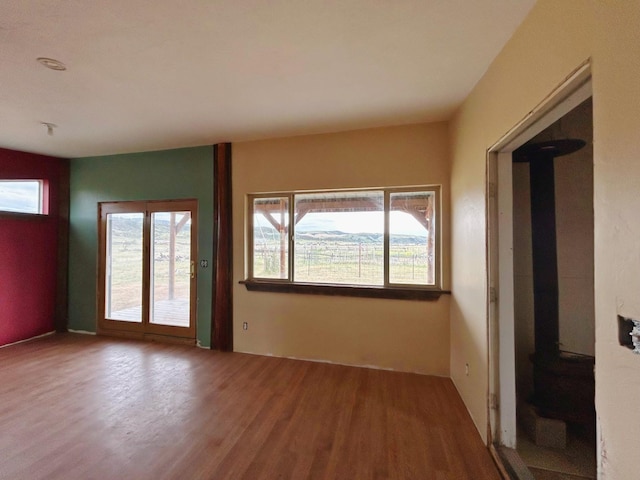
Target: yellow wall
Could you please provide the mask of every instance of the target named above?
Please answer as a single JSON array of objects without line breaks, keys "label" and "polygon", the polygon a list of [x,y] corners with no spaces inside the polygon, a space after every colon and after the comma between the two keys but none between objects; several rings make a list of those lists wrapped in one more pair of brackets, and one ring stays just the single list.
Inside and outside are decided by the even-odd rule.
[{"label": "yellow wall", "polygon": [[[244,228],[246,195],[250,193],[278,191],[434,184],[442,184],[442,219],[449,218],[449,174],[448,129],[445,123],[427,124],[240,143],[233,144],[233,181],[234,265],[234,351],[319,360],[352,365],[361,365],[449,376],[449,296],[444,295],[437,301],[408,301],[257,292],[249,292],[237,282],[245,278]],[[446,289],[449,285],[449,224],[443,223],[443,282]],[[244,332],[241,324],[246,321],[250,326]]]},{"label": "yellow wall", "polygon": [[[616,314],[640,318],[640,220],[640,190],[637,185],[640,174],[640,57],[637,52],[640,41],[640,3],[635,0],[540,0],[467,99],[452,121],[452,168],[451,175],[452,221],[451,374],[481,433],[486,435],[487,415],[487,357],[485,189],[486,150],[539,103],[571,72],[588,58],[592,57],[594,114],[594,198],[595,246],[596,371],[596,405],[600,431],[599,446],[601,453],[599,465],[603,479],[637,478],[637,451],[640,423],[640,358],[617,344]],[[464,364],[471,364],[471,375],[464,376]]]},{"label": "yellow wall", "polygon": [[[485,437],[487,429],[487,388],[488,382],[486,227],[485,201],[486,151],[553,90],[570,73],[590,56],[588,15],[583,12],[588,3],[581,0],[541,0],[536,5],[458,111],[451,124],[452,158],[451,183],[452,213],[452,238],[451,375],[469,410],[481,434]],[[465,375],[465,363],[470,365],[470,375]]]},{"label": "yellow wall", "polygon": [[625,479],[638,478],[638,454],[640,423],[640,356],[634,355],[618,345],[616,330],[616,314],[640,319],[640,164],[640,54],[640,3],[636,0],[600,0],[595,3],[596,29],[594,39],[593,65],[594,99],[594,155],[595,161],[594,184],[596,349],[596,407],[601,429],[602,469],[608,479]]}]

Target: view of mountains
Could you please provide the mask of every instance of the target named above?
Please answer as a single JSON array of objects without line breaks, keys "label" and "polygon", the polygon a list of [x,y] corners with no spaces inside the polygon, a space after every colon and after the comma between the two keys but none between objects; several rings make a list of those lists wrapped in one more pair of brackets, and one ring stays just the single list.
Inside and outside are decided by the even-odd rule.
[{"label": "view of mountains", "polygon": [[[296,241],[301,242],[329,242],[359,244],[381,244],[383,241],[383,233],[347,233],[339,231],[304,231],[296,234]],[[393,244],[421,245],[427,245],[427,236],[411,235],[406,234],[404,235],[394,235],[390,238]],[[275,243],[280,241],[280,237],[278,233],[275,229],[262,227],[256,237],[268,243]]]}]

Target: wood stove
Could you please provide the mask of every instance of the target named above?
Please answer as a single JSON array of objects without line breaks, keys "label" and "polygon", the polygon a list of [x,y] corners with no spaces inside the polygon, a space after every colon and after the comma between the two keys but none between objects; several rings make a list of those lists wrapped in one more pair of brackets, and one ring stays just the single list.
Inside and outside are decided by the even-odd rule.
[{"label": "wood stove", "polygon": [[594,399],[595,388],[594,375],[594,357],[563,352],[559,349],[559,301],[556,230],[556,215],[554,163],[556,158],[572,153],[584,147],[585,141],[574,139],[565,139],[526,144],[513,152],[513,162],[528,162],[530,171],[531,217],[533,267],[535,352],[530,357],[533,364],[534,391],[531,401],[540,416],[578,423],[589,423],[595,418]]}]

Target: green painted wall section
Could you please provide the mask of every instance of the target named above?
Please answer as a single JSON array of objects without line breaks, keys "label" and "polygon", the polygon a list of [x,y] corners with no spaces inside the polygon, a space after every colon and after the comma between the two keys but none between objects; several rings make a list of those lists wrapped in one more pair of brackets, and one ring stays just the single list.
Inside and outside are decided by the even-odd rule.
[{"label": "green painted wall section", "polygon": [[[188,198],[198,198],[198,275],[197,338],[202,346],[210,346],[211,321],[213,210],[213,146],[201,147],[152,152],[72,159],[70,170],[69,313],[69,329],[96,332],[96,289],[98,244],[97,221],[98,202],[138,200],[160,200]],[[208,260],[208,268],[199,267],[199,260]]]}]

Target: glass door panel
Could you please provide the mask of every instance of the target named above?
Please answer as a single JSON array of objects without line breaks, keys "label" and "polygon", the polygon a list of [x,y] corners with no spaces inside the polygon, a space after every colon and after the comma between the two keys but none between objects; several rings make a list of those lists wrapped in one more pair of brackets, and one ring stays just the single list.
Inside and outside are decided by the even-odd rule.
[{"label": "glass door panel", "polygon": [[150,324],[183,327],[190,327],[190,309],[192,269],[191,246],[191,213],[187,211],[174,211],[170,212],[155,212],[151,214],[151,249]]},{"label": "glass door panel", "polygon": [[98,328],[99,333],[131,336],[138,338],[174,337],[195,342],[196,333],[197,273],[195,269],[195,259],[197,255],[197,200],[168,200],[159,201],[106,202],[99,204],[100,231],[99,240],[100,259],[99,264],[98,307],[99,311]]},{"label": "glass door panel", "polygon": [[143,288],[143,235],[144,213],[109,213],[106,218],[107,229],[106,236],[105,318],[109,319],[135,323],[141,323],[143,316],[142,310]]}]

